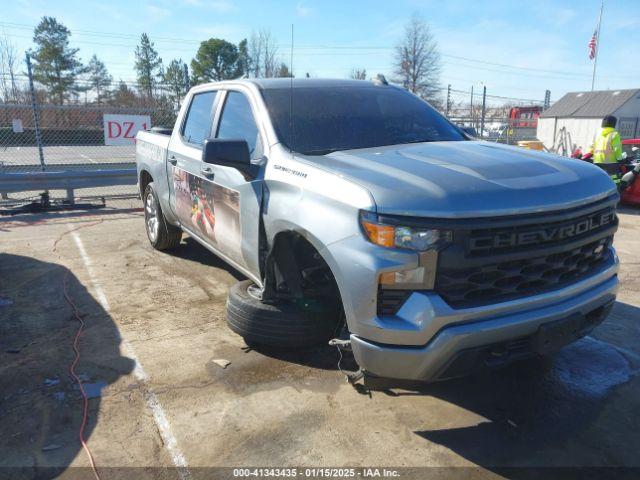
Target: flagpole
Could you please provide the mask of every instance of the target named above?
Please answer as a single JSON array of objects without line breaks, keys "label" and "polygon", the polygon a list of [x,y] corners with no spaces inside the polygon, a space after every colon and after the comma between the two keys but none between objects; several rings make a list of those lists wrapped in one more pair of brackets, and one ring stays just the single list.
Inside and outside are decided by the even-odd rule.
[{"label": "flagpole", "polygon": [[592,78],[591,91],[594,91],[595,80],[597,61],[597,57],[600,45],[600,35],[602,15],[603,13],[604,0],[602,0],[601,5],[600,13],[598,23],[596,38],[595,52],[594,57],[593,71]]}]

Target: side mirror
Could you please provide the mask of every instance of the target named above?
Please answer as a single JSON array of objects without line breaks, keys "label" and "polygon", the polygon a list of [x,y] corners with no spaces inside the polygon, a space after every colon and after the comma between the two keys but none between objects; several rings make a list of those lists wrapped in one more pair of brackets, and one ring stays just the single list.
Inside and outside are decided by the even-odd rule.
[{"label": "side mirror", "polygon": [[235,168],[242,172],[251,173],[251,166],[249,149],[246,140],[209,139],[204,141],[202,152],[202,161],[205,163],[230,167]]}]

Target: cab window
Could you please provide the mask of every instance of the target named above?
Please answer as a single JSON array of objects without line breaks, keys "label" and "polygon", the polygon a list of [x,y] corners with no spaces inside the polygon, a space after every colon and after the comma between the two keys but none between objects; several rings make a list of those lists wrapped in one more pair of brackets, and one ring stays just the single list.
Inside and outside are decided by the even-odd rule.
[{"label": "cab window", "polygon": [[201,146],[208,137],[209,139],[212,121],[212,109],[217,92],[213,91],[200,93],[193,96],[181,133],[185,141],[195,145]]},{"label": "cab window", "polygon": [[254,119],[250,104],[246,96],[240,92],[228,91],[218,128],[217,138],[222,139],[245,139],[247,142],[252,160],[262,157],[262,147],[259,130]]}]

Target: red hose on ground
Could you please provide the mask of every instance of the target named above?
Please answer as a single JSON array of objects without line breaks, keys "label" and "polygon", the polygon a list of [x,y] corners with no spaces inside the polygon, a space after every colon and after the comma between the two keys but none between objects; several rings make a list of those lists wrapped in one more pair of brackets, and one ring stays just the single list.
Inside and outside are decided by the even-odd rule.
[{"label": "red hose on ground", "polygon": [[[83,403],[82,420],[78,434],[79,440],[89,459],[96,480],[101,480],[99,475],[91,452],[84,437],[84,430],[86,426],[88,418],[88,399],[81,380],[74,370],[80,359],[80,351],[78,345],[80,337],[83,332],[85,324],[77,306],[73,301],[68,291],[68,278],[71,271],[67,269],[63,278],[63,291],[64,297],[68,304],[72,307],[74,316],[79,323],[79,327],[75,335],[73,342],[73,348],[75,356],[69,367],[69,373],[78,385],[83,399]],[[66,235],[77,230],[97,225],[103,221],[101,218],[99,221],[88,224],[81,225],[62,233],[54,242],[53,251],[56,251],[58,242]]]}]

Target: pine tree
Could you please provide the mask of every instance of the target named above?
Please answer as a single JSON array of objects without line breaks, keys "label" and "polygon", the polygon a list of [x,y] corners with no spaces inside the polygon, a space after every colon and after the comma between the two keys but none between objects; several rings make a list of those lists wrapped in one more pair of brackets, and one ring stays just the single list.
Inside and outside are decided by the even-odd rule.
[{"label": "pine tree", "polygon": [[153,42],[151,42],[147,34],[143,33],[141,37],[140,45],[136,46],[135,57],[135,68],[137,75],[138,86],[149,99],[153,99],[154,91],[158,79],[162,73],[162,60],[155,49]]},{"label": "pine tree", "polygon": [[50,98],[54,99],[59,104],[63,104],[66,99],[80,91],[76,82],[79,75],[83,74],[86,70],[77,58],[78,48],[69,48],[69,39],[71,32],[54,18],[45,16],[35,28],[33,40],[36,45],[35,51],[31,53],[33,61],[33,72],[34,80],[44,86]]},{"label": "pine tree", "polygon": [[187,88],[185,73],[186,64],[180,59],[174,59],[169,64],[164,74],[163,80],[166,88],[167,88],[171,102],[178,108],[180,103],[180,100],[184,94]]},{"label": "pine tree", "polygon": [[103,62],[99,60],[94,53],[87,66],[90,89],[94,90],[96,94],[96,101],[99,105],[102,99],[106,96],[108,87],[112,84],[112,77],[108,72]]}]

